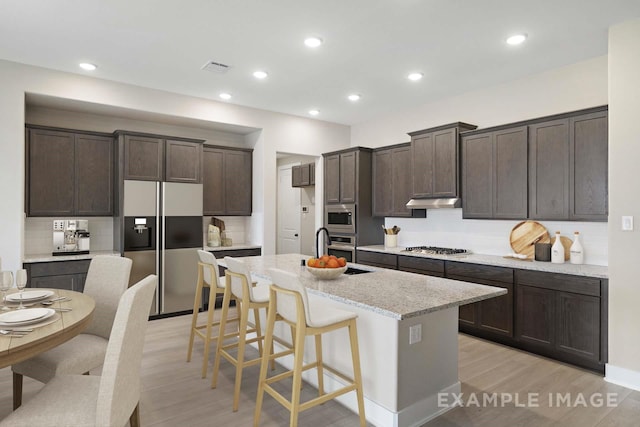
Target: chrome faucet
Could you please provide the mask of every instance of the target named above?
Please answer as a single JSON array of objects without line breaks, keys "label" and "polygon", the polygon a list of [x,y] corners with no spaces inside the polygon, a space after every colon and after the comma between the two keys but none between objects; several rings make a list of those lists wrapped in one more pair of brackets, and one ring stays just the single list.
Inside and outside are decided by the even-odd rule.
[{"label": "chrome faucet", "polygon": [[318,241],[320,232],[323,231],[326,233],[327,239],[327,245],[331,245],[331,240],[328,229],[324,227],[321,227],[316,231],[315,240],[316,258],[319,258]]}]

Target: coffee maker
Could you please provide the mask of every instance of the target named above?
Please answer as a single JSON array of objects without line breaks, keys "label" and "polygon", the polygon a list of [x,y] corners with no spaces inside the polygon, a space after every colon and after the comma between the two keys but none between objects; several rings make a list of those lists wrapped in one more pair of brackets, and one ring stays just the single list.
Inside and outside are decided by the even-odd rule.
[{"label": "coffee maker", "polygon": [[90,234],[88,230],[88,220],[53,220],[53,247],[52,256],[66,255],[88,254],[90,250]]}]

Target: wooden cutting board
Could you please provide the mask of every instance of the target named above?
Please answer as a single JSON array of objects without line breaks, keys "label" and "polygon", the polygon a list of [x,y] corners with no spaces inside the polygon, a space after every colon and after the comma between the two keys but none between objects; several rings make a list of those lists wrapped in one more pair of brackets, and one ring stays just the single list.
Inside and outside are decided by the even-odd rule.
[{"label": "wooden cutting board", "polygon": [[547,230],[544,226],[536,221],[528,220],[518,223],[512,230],[510,234],[510,245],[514,252],[518,254],[523,254],[533,258],[535,249],[535,243],[550,243],[551,239]]},{"label": "wooden cutting board", "polygon": [[[570,238],[560,235],[560,240],[564,248],[564,258],[567,262],[570,258],[570,249],[573,243],[573,242]],[[555,235],[551,240],[551,244],[555,243],[556,237],[555,239]]]}]

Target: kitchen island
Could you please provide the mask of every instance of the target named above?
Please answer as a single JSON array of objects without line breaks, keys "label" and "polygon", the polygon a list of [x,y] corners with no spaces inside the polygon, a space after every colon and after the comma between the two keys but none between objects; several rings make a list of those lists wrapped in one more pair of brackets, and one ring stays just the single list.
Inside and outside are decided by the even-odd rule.
[{"label": "kitchen island", "polygon": [[[277,268],[295,273],[306,287],[311,300],[318,298],[338,308],[358,313],[358,334],[367,420],[377,426],[389,426],[404,427],[420,425],[449,409],[438,405],[438,393],[460,393],[458,374],[458,306],[506,294],[505,289],[354,264],[348,265],[368,272],[354,275],[343,275],[334,280],[319,280],[300,265],[300,260],[308,257],[300,254],[285,254],[242,258],[256,278],[269,279],[269,268]],[[337,331],[323,337],[324,358],[327,364],[350,375],[352,371],[347,331]],[[355,412],[356,407],[355,394],[350,393],[337,399]],[[339,379],[325,373],[325,388],[328,392],[339,387]],[[305,348],[305,360],[315,360],[313,341],[309,340]],[[289,328],[277,324],[275,333],[286,340],[290,340]],[[307,371],[304,380],[316,386],[315,372]],[[293,365],[291,357],[277,360],[289,368]]]}]

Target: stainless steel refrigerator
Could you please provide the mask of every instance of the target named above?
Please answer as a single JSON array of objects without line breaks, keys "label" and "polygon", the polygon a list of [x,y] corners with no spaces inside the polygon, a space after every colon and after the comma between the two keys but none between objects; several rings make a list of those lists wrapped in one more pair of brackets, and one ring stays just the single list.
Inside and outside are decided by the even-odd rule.
[{"label": "stainless steel refrigerator", "polygon": [[159,278],[157,289],[150,315],[162,315],[190,311],[193,307],[197,274],[197,250],[203,247],[203,188],[201,184],[124,180],[124,256],[133,260],[130,282],[135,283],[149,274],[157,274]]}]

